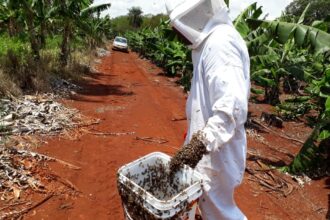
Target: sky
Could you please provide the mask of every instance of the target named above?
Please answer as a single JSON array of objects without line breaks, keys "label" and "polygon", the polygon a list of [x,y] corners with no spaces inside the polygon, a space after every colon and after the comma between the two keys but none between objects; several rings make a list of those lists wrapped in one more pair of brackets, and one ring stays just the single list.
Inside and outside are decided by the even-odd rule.
[{"label": "sky", "polygon": [[[141,7],[144,14],[153,14],[166,13],[165,5],[164,4],[164,0],[95,0],[95,4],[104,3],[110,3],[112,4],[111,8],[107,11],[103,13],[104,15],[109,14],[113,18],[122,15],[126,15],[128,12],[128,8],[135,6]],[[281,13],[285,8],[293,0],[230,0],[230,14],[232,18],[234,18],[249,5],[254,2],[258,2],[258,5],[263,7],[264,14],[268,14],[267,19],[273,19],[279,17]]]}]

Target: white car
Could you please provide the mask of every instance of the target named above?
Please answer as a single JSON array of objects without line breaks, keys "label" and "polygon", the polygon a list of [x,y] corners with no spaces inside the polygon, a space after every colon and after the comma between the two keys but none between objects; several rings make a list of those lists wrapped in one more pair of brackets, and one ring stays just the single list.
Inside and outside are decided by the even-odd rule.
[{"label": "white car", "polygon": [[127,52],[128,52],[128,48],[127,39],[122,37],[117,37],[119,36],[115,37],[114,42],[113,40],[113,45],[112,49],[115,50],[121,50]]}]

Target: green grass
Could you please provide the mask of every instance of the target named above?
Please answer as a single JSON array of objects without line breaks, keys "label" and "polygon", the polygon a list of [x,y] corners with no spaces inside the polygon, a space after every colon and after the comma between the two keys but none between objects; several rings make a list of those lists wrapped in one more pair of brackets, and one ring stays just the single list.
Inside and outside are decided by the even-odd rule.
[{"label": "green grass", "polygon": [[12,50],[16,55],[23,55],[29,52],[29,43],[17,37],[10,37],[7,35],[0,35],[0,57],[6,55],[8,51],[8,50]]},{"label": "green grass", "polygon": [[61,45],[62,37],[57,35],[51,37],[48,37],[46,40],[46,48],[44,49],[49,50],[59,49],[60,45]]},{"label": "green grass", "polygon": [[[28,40],[29,39],[25,39],[17,37],[10,37],[6,34],[2,34],[1,36],[0,34],[0,57],[3,56],[7,55],[8,50],[11,50],[14,54],[18,56],[22,56],[28,54],[30,50],[30,44]],[[46,40],[46,46],[45,48],[40,51],[42,52],[46,52],[44,51],[50,52],[53,54],[59,53],[62,39],[61,36],[51,36],[53,37],[48,37]]]}]

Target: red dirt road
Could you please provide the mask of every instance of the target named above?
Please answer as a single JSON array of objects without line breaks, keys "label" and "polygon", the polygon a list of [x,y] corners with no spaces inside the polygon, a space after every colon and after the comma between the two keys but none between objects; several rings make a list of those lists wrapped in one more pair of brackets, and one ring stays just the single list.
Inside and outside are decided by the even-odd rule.
[{"label": "red dirt road", "polygon": [[[50,166],[55,172],[72,183],[82,192],[75,196],[62,195],[56,196],[25,216],[26,219],[45,219],[120,220],[124,219],[120,200],[116,187],[116,173],[119,167],[151,152],[160,151],[171,155],[182,143],[186,124],[186,120],[173,121],[173,119],[182,119],[185,115],[185,94],[171,79],[160,75],[161,70],[148,62],[140,59],[133,53],[128,54],[115,52],[109,56],[102,59],[102,63],[97,67],[98,73],[94,73],[83,86],[83,90],[71,100],[65,100],[66,104],[80,110],[82,114],[91,117],[101,119],[101,123],[92,128],[100,132],[136,132],[132,135],[116,136],[99,136],[91,134],[84,134],[76,140],[68,140],[56,138],[49,140],[47,145],[40,147],[38,151],[80,166],[82,170],[76,171],[56,165]],[[325,181],[321,180],[303,189],[297,190],[287,198],[261,191],[257,184],[248,180],[249,176],[247,174],[244,182],[236,194],[238,204],[250,219],[325,219],[328,208],[328,197],[329,189],[325,189]],[[164,144],[153,143],[136,139],[136,137],[150,137],[158,139],[165,139],[169,142]],[[250,139],[249,146],[262,151],[266,146]],[[286,144],[280,139],[270,139],[271,144]],[[298,151],[297,146],[292,153]]]}]

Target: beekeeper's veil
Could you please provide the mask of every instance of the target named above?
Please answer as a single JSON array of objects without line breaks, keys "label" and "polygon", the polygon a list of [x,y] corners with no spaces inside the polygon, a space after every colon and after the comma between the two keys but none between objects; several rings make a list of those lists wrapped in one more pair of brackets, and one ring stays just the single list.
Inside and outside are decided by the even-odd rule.
[{"label": "beekeeper's veil", "polygon": [[215,27],[219,24],[228,24],[233,25],[228,15],[228,9],[224,1],[225,0],[165,0],[166,4],[166,7],[170,17],[171,25],[192,43],[191,48],[194,49],[198,47],[209,34],[211,34]]}]

